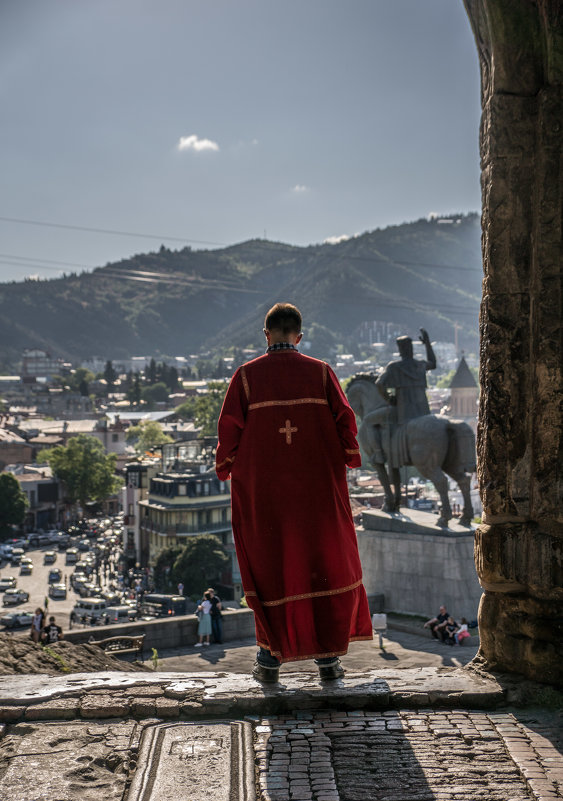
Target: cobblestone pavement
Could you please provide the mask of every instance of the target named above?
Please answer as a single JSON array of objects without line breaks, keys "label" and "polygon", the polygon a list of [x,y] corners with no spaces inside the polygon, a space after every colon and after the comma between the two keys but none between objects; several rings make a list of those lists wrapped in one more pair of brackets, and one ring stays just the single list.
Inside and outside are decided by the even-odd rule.
[{"label": "cobblestone pavement", "polygon": [[279,716],[259,719],[254,731],[260,801],[452,801],[520,801],[524,799],[547,801],[563,798],[563,736],[560,717],[548,713],[494,712],[455,710],[438,712],[430,709],[376,712],[353,711],[299,712],[291,716]]}]

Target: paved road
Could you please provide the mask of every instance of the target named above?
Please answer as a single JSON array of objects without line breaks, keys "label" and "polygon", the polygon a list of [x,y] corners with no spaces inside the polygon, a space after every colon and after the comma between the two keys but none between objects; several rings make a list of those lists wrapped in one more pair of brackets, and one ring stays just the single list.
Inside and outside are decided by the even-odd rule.
[{"label": "paved road", "polygon": [[48,574],[51,568],[60,568],[63,575],[69,578],[73,571],[73,566],[65,566],[65,553],[55,551],[57,555],[56,563],[49,565],[43,565],[44,552],[54,550],[47,546],[28,550],[25,555],[33,560],[33,571],[31,575],[20,576],[20,567],[11,567],[9,563],[4,562],[0,570],[0,577],[13,576],[17,579],[17,588],[30,592],[30,598],[28,602],[13,607],[1,607],[1,612],[15,610],[28,610],[33,611],[38,607],[45,608],[45,599],[48,599],[48,613],[60,618],[59,622],[64,628],[68,627],[69,614],[79,596],[69,587],[65,600],[48,598],[48,581]]}]

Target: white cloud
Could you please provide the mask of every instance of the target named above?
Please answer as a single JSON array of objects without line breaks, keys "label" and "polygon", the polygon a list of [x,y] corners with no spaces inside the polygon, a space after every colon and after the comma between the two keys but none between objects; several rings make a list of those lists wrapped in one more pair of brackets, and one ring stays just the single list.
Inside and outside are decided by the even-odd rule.
[{"label": "white cloud", "polygon": [[296,184],[292,189],[292,192],[297,193],[304,193],[309,191],[309,187],[305,185]]},{"label": "white cloud", "polygon": [[255,146],[259,144],[259,140],[256,138],[254,138],[251,142],[252,145]]},{"label": "white cloud", "polygon": [[178,143],[178,150],[192,150],[197,152],[206,151],[219,151],[219,145],[215,142],[209,139],[200,139],[197,135],[193,134],[186,137],[181,137]]},{"label": "white cloud", "polygon": [[331,236],[323,240],[323,244],[327,244],[334,245],[348,240],[352,238],[347,235],[341,235],[339,236]]},{"label": "white cloud", "polygon": [[345,234],[338,236],[330,236],[323,240],[323,244],[333,245],[353,239],[355,239],[361,236],[360,232],[357,232],[350,236]]}]

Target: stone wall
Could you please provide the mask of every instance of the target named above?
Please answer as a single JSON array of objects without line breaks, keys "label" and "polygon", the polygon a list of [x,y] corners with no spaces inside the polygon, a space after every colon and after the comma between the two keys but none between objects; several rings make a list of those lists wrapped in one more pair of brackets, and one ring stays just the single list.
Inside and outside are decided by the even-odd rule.
[{"label": "stone wall", "polygon": [[473,533],[453,536],[439,533],[411,533],[359,529],[357,533],[365,587],[368,594],[383,593],[385,611],[433,617],[440,605],[445,604],[458,621],[464,615],[468,620],[476,618],[482,591],[476,574],[473,555],[474,540]]},{"label": "stone wall", "polygon": [[563,12],[560,0],[465,0],[480,58],[482,85],[481,149],[483,210],[482,235],[484,277],[480,323],[481,343],[481,396],[478,435],[478,467],[484,514],[476,539],[476,566],[485,592],[480,607],[481,653],[491,668],[510,670],[544,682],[563,683],[563,439],[562,434],[563,360],[562,173],[561,146],[563,139]]},{"label": "stone wall", "polygon": [[[190,615],[156,619],[149,621],[142,621],[121,625],[86,627],[79,627],[65,633],[65,640],[76,643],[87,643],[92,636],[96,641],[115,636],[145,634],[144,644],[146,655],[150,654],[150,650],[155,647],[158,651],[168,648],[173,648],[195,644],[198,640],[197,632],[198,620],[195,615]],[[226,610],[223,614],[223,638],[224,642],[240,640],[255,636],[254,615],[251,609],[241,609],[239,610]]]}]

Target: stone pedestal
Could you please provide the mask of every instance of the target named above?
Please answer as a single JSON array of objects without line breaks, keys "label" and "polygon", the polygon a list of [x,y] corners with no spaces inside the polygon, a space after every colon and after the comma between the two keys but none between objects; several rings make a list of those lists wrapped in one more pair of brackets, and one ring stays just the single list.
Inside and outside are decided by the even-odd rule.
[{"label": "stone pedestal", "polygon": [[442,529],[436,526],[437,517],[429,513],[406,509],[404,514],[393,516],[374,510],[363,513],[363,526],[357,530],[359,551],[363,569],[364,584],[368,594],[380,592],[384,594],[385,611],[422,615],[431,617],[437,612],[440,605],[445,604],[458,621],[463,616],[470,620],[476,617],[482,590],[479,584],[474,563],[474,532],[454,523],[451,529]]},{"label": "stone pedestal", "polygon": [[518,672],[540,681],[563,684],[563,479],[562,396],[563,292],[562,243],[563,17],[560,0],[464,0],[474,31],[481,64],[483,109],[481,131],[484,284],[481,312],[481,388],[478,446],[479,477],[484,509],[483,523],[476,536],[476,565],[484,592],[480,610],[481,652],[490,667]]}]

